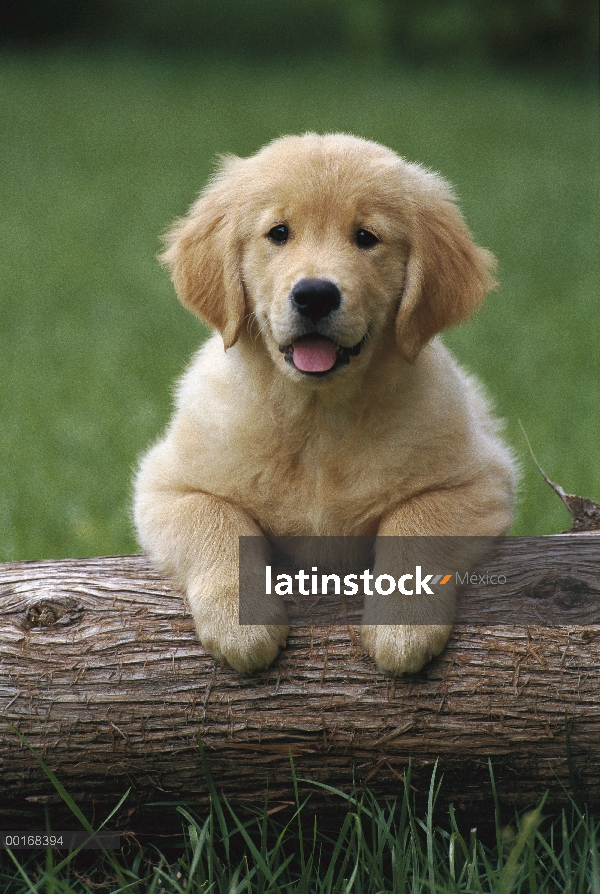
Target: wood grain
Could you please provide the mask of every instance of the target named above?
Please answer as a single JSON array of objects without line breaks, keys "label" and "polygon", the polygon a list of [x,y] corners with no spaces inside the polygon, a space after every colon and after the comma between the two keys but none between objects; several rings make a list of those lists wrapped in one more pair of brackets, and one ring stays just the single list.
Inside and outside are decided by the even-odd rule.
[{"label": "wood grain", "polygon": [[[275,806],[292,802],[290,752],[298,776],[348,790],[366,784],[382,798],[397,797],[410,759],[417,798],[426,793],[432,767],[438,758],[443,781],[440,799],[468,812],[489,811],[491,796],[487,759],[491,757],[502,804],[520,808],[536,803],[548,788],[551,803],[564,803],[567,793],[593,806],[600,806],[600,537],[581,534],[508,540],[500,547],[501,559],[511,571],[507,585],[490,601],[488,588],[471,588],[468,597],[469,624],[458,622],[446,652],[417,675],[392,680],[379,671],[361,649],[356,626],[293,629],[287,648],[271,669],[246,677],[216,663],[198,643],[181,595],[141,555],[0,565],[0,715],[24,735],[88,815],[103,818],[129,786],[132,790],[118,823],[136,825],[147,802],[182,801],[206,804],[209,796],[195,738],[200,730],[215,783],[233,802],[261,804],[268,780],[270,803]],[[34,757],[7,724],[0,725],[0,828],[27,828],[43,815],[43,804],[60,801]],[[302,791],[311,791],[315,810],[329,801],[324,791],[305,783]]]}]

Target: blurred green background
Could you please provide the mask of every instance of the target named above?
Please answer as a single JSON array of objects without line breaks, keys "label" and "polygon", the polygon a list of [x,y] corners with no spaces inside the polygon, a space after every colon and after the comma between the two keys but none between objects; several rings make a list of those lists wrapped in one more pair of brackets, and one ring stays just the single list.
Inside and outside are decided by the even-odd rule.
[{"label": "blurred green background", "polygon": [[535,470],[518,425],[520,419],[546,472],[567,490],[600,500],[599,284],[597,26],[594,2],[433,0],[418,4],[377,0],[245,0],[151,2],[107,0],[9,0],[0,13],[0,384],[0,560],[126,553],[137,549],[130,521],[131,480],[137,457],[158,435],[169,417],[173,382],[206,332],[178,305],[167,275],[155,261],[160,234],[185,211],[209,175],[219,151],[248,155],[279,134],[342,130],[382,142],[408,158],[439,171],[454,184],[465,216],[478,241],[498,255],[501,288],[472,321],[445,337],[462,362],[486,382],[524,471],[515,534],[551,533],[569,528],[569,515]]}]

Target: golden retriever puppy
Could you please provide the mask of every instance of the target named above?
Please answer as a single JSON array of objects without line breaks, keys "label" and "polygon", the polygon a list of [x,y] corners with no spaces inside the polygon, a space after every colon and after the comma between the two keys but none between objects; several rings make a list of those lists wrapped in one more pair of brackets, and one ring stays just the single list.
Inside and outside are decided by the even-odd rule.
[{"label": "golden retriever puppy", "polygon": [[[239,536],[348,535],[499,535],[509,529],[515,485],[514,464],[477,384],[461,370],[435,334],[469,316],[493,285],[493,255],[475,245],[445,180],[378,144],[343,134],[308,134],[277,139],[248,160],[228,156],[186,216],[172,228],[163,257],[182,303],[216,330],[194,358],[177,389],[175,413],[163,438],[142,458],[136,483],[135,519],[142,548],[185,589],[201,642],[211,654],[243,672],[270,665],[288,634],[279,596],[264,608],[272,624],[241,626],[238,620],[238,540]],[[379,667],[392,673],[415,672],[444,648],[451,626],[423,623],[362,626],[362,642]],[[455,596],[449,584],[442,597],[450,608]]]}]

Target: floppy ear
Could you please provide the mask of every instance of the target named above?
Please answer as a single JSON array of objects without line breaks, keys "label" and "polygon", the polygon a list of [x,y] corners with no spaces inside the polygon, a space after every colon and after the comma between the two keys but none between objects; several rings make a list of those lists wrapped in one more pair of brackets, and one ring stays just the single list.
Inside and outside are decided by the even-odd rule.
[{"label": "floppy ear", "polygon": [[455,203],[451,188],[442,178],[415,165],[407,165],[407,198],[412,210],[411,230],[409,234],[409,251],[402,297],[396,321],[396,335],[398,344],[405,358],[410,362],[414,362],[422,346],[436,333],[467,318],[482,302],[487,292],[496,286],[492,273],[497,263],[490,251],[477,247]]},{"label": "floppy ear", "polygon": [[244,292],[240,274],[240,241],[237,232],[237,203],[233,197],[225,175],[206,189],[192,207],[187,217],[175,224],[173,228],[164,238],[168,248],[158,259],[169,268],[178,297],[184,306],[221,333],[226,350],[236,342],[243,322],[245,309]]}]

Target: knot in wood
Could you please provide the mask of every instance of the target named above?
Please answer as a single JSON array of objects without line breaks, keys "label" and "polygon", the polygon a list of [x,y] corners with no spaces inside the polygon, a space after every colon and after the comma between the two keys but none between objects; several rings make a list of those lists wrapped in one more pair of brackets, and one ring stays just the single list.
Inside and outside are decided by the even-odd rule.
[{"label": "knot in wood", "polygon": [[63,627],[78,623],[81,619],[83,612],[83,607],[73,598],[60,595],[52,595],[39,598],[25,609],[25,616],[21,625],[25,629],[30,630],[36,628]]},{"label": "knot in wood", "polygon": [[565,610],[576,608],[594,600],[600,593],[588,584],[585,580],[563,575],[548,573],[539,579],[535,585],[526,591],[526,595],[532,598],[547,601]]}]

